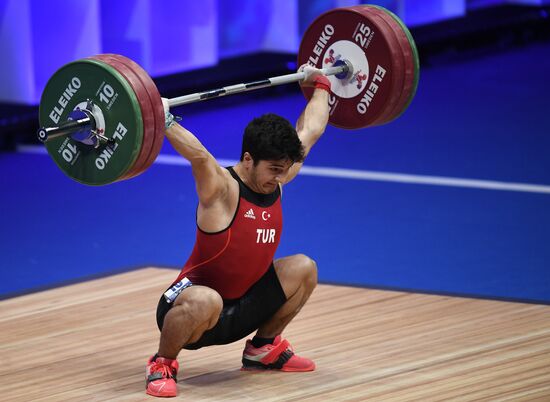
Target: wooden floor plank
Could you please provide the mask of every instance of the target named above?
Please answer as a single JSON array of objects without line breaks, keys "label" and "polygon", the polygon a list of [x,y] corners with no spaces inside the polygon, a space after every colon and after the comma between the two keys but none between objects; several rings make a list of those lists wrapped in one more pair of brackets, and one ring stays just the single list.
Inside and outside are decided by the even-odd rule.
[{"label": "wooden floor plank", "polygon": [[[309,302],[285,333],[298,352],[316,360],[317,370],[311,373],[252,373],[239,371],[243,342],[191,351],[183,351],[180,357],[180,399],[208,401],[233,400],[293,401],[344,400],[409,401],[550,400],[550,306],[364,289],[320,284]],[[0,387],[3,400],[16,401],[102,400],[125,401],[151,401],[144,393],[144,367],[146,359],[156,350],[159,336],[155,321],[155,307],[162,290],[174,279],[176,271],[167,269],[147,268],[135,271],[6,300],[0,302],[0,353],[4,364],[0,366]],[[10,384],[26,384],[15,388]]]}]

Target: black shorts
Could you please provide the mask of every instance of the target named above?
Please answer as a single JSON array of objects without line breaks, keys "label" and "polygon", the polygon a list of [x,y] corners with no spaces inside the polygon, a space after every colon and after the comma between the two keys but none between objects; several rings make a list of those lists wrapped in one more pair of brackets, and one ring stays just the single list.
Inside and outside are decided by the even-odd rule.
[{"label": "black shorts", "polygon": [[[185,345],[183,349],[198,349],[206,346],[227,344],[242,339],[257,329],[272,317],[287,300],[272,263],[268,270],[241,298],[232,300],[223,300],[223,307],[217,324],[211,329],[206,331],[196,343]],[[162,330],[164,317],[173,305],[167,302],[162,294],[157,309],[157,323],[160,330]]]}]

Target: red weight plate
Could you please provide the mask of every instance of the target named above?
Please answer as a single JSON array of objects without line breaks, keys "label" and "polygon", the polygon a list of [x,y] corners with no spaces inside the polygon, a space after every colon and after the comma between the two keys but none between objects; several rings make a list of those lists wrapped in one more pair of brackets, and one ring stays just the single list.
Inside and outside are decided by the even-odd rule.
[{"label": "red weight plate", "polygon": [[145,164],[151,151],[155,134],[154,130],[155,126],[154,115],[152,106],[149,100],[149,95],[139,79],[133,71],[107,54],[93,56],[91,59],[99,60],[115,68],[128,82],[136,94],[142,112],[143,126],[143,142],[140,151],[136,160],[130,168],[119,180],[124,180],[135,176],[138,171],[140,171]]},{"label": "red weight plate", "polygon": [[400,46],[405,60],[405,65],[404,84],[402,92],[402,97],[389,117],[385,122],[389,122],[401,115],[406,108],[412,97],[415,91],[416,85],[415,79],[417,74],[414,53],[410,41],[402,27],[390,13],[381,7],[375,6],[362,6],[368,8],[370,12],[377,14],[387,22],[396,34]]},{"label": "red weight plate", "polygon": [[[373,20],[361,10],[342,8],[329,11],[316,19],[307,30],[301,43],[298,58],[299,64],[309,63],[319,68],[330,66],[339,59],[348,59],[354,67],[354,75],[349,79],[340,79],[335,76],[330,77],[333,93],[330,98],[331,110],[330,123],[338,127],[352,129],[370,126],[386,112],[388,102],[395,102],[397,94],[401,89],[399,80],[392,75],[403,73],[403,66],[395,57],[397,51],[395,40],[388,32],[387,26],[381,26],[379,18]],[[309,99],[312,90],[305,89],[303,94]]]},{"label": "red weight plate", "polygon": [[142,173],[149,168],[159,154],[164,138],[164,111],[161,99],[155,84],[147,73],[136,63],[130,59],[120,55],[114,54],[107,54],[108,57],[123,65],[135,74],[146,90],[151,108],[152,108],[154,117],[154,123],[151,128],[152,138],[152,144],[144,162],[141,166],[137,166],[130,171],[127,178],[134,177]]},{"label": "red weight plate", "polygon": [[414,39],[411,34],[409,30],[400,18],[389,10],[383,8],[378,6],[373,6],[375,7],[382,8],[385,13],[392,17],[395,22],[401,27],[401,32],[404,33],[406,38],[407,38],[409,47],[412,53],[413,69],[413,86],[409,97],[406,101],[402,109],[401,114],[404,113],[412,101],[416,93],[418,85],[420,73],[420,64],[418,52]]},{"label": "red weight plate", "polygon": [[155,84],[146,71],[140,66],[132,60],[120,55],[113,54],[111,56],[132,69],[134,73],[138,76],[148,93],[155,117],[155,135],[153,145],[149,156],[144,166],[136,175],[141,173],[150,167],[160,152],[165,136],[165,121],[164,106],[163,108],[161,97]]},{"label": "red weight plate", "polygon": [[403,51],[403,47],[399,42],[398,37],[393,28],[385,19],[379,9],[368,6],[355,6],[351,8],[360,12],[374,21],[380,27],[381,31],[390,44],[392,53],[392,60],[395,62],[394,67],[393,82],[395,90],[391,95],[386,104],[385,109],[376,120],[371,123],[371,126],[381,125],[393,120],[395,116],[395,111],[398,105],[402,103],[403,95],[403,90],[405,85],[406,65],[407,62]]}]

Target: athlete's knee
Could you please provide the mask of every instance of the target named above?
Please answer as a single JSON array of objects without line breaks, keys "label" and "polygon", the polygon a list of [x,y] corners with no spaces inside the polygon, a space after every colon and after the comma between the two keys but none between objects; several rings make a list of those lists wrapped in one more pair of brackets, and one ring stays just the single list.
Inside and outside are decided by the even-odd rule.
[{"label": "athlete's knee", "polygon": [[317,266],[316,261],[304,254],[299,254],[295,256],[296,260],[296,266],[299,270],[301,274],[303,279],[303,283],[310,287],[315,287],[317,283]]},{"label": "athlete's knee", "polygon": [[213,289],[203,286],[191,286],[183,291],[178,297],[175,302],[175,305],[179,306],[181,312],[191,318],[196,322],[207,322],[212,323],[209,327],[215,324],[223,307],[223,301],[220,295]]}]

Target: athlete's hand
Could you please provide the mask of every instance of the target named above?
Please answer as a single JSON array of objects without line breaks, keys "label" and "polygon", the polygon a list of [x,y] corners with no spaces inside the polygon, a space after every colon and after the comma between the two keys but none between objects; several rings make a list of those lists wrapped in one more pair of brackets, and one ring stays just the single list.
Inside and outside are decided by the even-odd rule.
[{"label": "athlete's hand", "polygon": [[177,123],[177,121],[182,120],[178,116],[174,116],[169,110],[170,109],[168,99],[166,98],[161,98],[162,100],[165,116],[165,129],[167,130]]},{"label": "athlete's hand", "polygon": [[323,73],[318,69],[306,63],[306,64],[301,65],[297,72],[302,72],[306,75],[304,79],[300,81],[300,85],[303,87],[312,87],[315,85],[314,81],[316,77],[321,76],[323,76]]},{"label": "athlete's hand", "polygon": [[303,64],[298,70],[298,72],[305,72],[305,78],[299,83],[303,87],[313,87],[322,89],[330,93],[331,91],[331,84],[329,79],[325,76],[321,70],[314,67],[308,64]]}]

